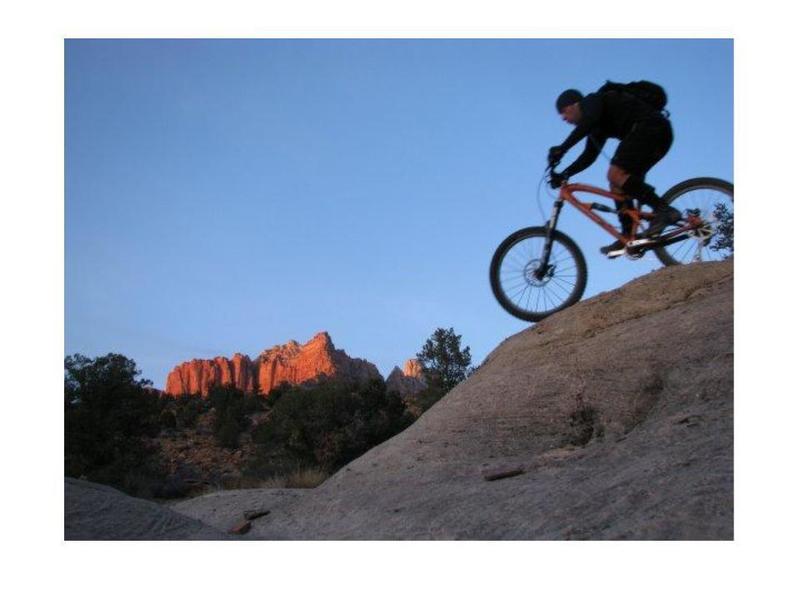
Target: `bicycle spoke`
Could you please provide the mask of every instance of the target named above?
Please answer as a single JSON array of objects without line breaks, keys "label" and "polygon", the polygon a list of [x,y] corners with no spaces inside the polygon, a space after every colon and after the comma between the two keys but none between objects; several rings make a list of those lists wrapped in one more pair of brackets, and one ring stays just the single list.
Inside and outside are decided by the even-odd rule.
[{"label": "bicycle spoke", "polygon": [[702,244],[697,243],[696,249],[694,253],[694,260],[698,262],[702,261],[702,254],[703,248]]},{"label": "bicycle spoke", "polygon": [[507,286],[503,286],[503,289],[506,290],[507,294],[512,294],[517,292],[518,290],[527,288],[529,284],[525,281],[513,285]]},{"label": "bicycle spoke", "polygon": [[520,269],[524,270],[525,265],[528,264],[529,261],[523,256],[521,260],[519,259],[515,256],[509,256],[509,259],[512,259],[515,267],[519,267]]},{"label": "bicycle spoke", "polygon": [[501,280],[502,283],[513,280],[521,280],[525,281],[525,278],[524,273],[519,273],[517,274],[503,277]]},{"label": "bicycle spoke", "polygon": [[[560,304],[565,299],[558,295],[554,289],[551,289],[550,292],[559,302]],[[545,295],[549,296],[545,290]],[[554,301],[553,306],[557,305]]]},{"label": "bicycle spoke", "polygon": [[538,312],[539,312],[539,306],[541,298],[541,294],[538,294],[537,292],[536,299],[535,311]]},{"label": "bicycle spoke", "polygon": [[557,286],[564,292],[568,294],[572,291],[570,290],[575,286],[566,287],[559,281],[555,279],[552,279],[553,283]]},{"label": "bicycle spoke", "polygon": [[512,291],[515,295],[515,301],[521,299],[531,286],[526,282],[523,284],[515,287]]}]

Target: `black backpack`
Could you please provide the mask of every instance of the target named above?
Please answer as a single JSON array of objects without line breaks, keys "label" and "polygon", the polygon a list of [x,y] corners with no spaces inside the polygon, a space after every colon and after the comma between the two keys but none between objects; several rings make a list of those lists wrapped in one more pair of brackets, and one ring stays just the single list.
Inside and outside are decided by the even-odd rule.
[{"label": "black backpack", "polygon": [[664,112],[668,115],[665,109],[667,102],[667,94],[663,87],[655,83],[644,80],[627,83],[619,83],[608,81],[597,91],[601,93],[612,91],[628,94],[638,98],[651,106],[659,112]]}]

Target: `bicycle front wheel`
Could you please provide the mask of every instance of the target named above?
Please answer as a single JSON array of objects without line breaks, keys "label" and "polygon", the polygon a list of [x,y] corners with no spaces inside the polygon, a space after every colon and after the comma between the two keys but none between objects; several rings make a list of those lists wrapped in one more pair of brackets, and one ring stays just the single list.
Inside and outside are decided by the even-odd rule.
[{"label": "bicycle front wheel", "polygon": [[571,238],[558,231],[553,231],[553,244],[547,265],[543,266],[541,260],[546,238],[546,227],[531,227],[517,231],[505,239],[497,249],[492,259],[490,269],[490,281],[493,294],[502,307],[512,315],[523,320],[536,322],[579,301],[585,289],[587,278],[587,269],[583,254]]},{"label": "bicycle front wheel", "polygon": [[723,260],[733,256],[733,185],[726,181],[714,178],[696,178],[679,183],[667,191],[663,196],[663,200],[673,207],[679,210],[685,219],[690,213],[702,219],[703,225],[689,232],[684,240],[653,250],[664,266],[694,262]]}]

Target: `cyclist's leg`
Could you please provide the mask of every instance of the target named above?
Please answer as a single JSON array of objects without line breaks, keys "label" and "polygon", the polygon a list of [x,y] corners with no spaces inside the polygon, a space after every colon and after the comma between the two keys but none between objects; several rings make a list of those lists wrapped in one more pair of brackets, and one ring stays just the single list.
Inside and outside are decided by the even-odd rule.
[{"label": "cyclist's leg", "polygon": [[660,118],[637,123],[631,132],[620,143],[611,161],[612,167],[617,167],[621,173],[616,174],[614,183],[626,194],[656,209],[660,208],[662,203],[654,188],[645,182],[646,173],[659,161],[665,156],[671,146],[673,138],[671,126],[668,120]]},{"label": "cyclist's leg", "polygon": [[[608,177],[610,192],[624,196],[626,193],[623,188],[624,184],[631,175],[621,167],[617,165],[612,164],[609,168],[607,176]],[[619,220],[622,232],[627,235],[632,233],[631,231],[633,223],[631,218],[627,215],[618,213]],[[618,212],[624,208],[632,208],[632,202],[629,198],[623,201],[615,201]]]},{"label": "cyclist's leg", "polygon": [[653,208],[656,215],[645,235],[654,235],[660,233],[666,226],[679,220],[680,214],[666,206],[653,187],[645,182],[646,173],[659,161],[664,157],[671,146],[673,137],[669,121],[665,119],[655,119],[650,121],[638,123],[629,135],[621,141],[611,162],[627,174],[620,186],[624,193]]}]

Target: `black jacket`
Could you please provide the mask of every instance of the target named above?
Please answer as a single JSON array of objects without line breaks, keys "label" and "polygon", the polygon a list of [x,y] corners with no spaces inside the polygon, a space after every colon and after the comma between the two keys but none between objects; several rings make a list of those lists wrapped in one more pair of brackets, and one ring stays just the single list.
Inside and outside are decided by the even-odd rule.
[{"label": "black jacket", "polygon": [[584,151],[573,163],[562,172],[565,177],[569,177],[589,167],[596,159],[608,139],[613,138],[623,140],[631,131],[635,123],[651,119],[665,119],[662,113],[645,102],[629,94],[613,91],[587,94],[580,102],[582,117],[572,132],[560,146],[565,153],[587,136],[587,142]]}]

